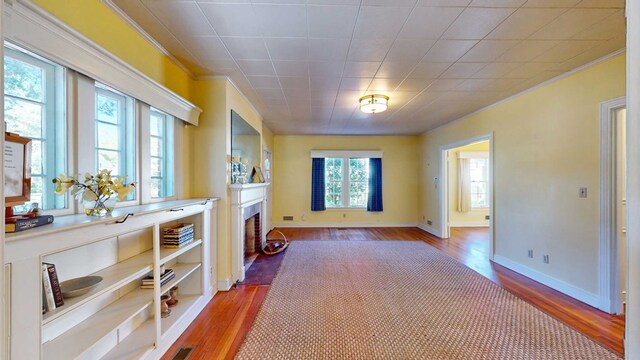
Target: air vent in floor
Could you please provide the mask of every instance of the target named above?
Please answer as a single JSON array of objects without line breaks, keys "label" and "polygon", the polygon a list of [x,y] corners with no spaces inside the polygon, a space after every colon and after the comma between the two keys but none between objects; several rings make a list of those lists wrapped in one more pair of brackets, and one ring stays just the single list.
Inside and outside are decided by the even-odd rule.
[{"label": "air vent in floor", "polygon": [[193,347],[184,347],[179,349],[173,357],[172,360],[186,360],[189,358],[191,354],[194,349]]}]

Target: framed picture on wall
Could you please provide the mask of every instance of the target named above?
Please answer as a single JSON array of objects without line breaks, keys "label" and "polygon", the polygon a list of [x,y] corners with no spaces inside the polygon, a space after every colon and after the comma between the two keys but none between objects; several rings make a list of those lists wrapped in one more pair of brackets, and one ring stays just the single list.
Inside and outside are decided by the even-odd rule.
[{"label": "framed picture on wall", "polygon": [[30,200],[31,182],[31,139],[23,137],[13,133],[5,132],[4,160],[4,178],[5,206],[9,207],[23,204]]},{"label": "framed picture on wall", "polygon": [[255,165],[252,171],[251,178],[251,179],[253,183],[264,183],[265,181],[264,176],[260,167],[256,166]]}]

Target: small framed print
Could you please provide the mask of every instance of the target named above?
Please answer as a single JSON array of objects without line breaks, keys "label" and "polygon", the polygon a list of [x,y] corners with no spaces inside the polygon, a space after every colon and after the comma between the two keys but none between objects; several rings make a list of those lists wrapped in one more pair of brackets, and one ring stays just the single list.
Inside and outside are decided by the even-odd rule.
[{"label": "small framed print", "polygon": [[24,204],[30,200],[31,190],[31,139],[20,136],[16,134],[5,132],[4,160],[4,182],[5,204],[7,207]]},{"label": "small framed print", "polygon": [[251,176],[252,182],[255,183],[264,183],[265,181],[264,176],[260,167],[256,166],[254,166]]}]

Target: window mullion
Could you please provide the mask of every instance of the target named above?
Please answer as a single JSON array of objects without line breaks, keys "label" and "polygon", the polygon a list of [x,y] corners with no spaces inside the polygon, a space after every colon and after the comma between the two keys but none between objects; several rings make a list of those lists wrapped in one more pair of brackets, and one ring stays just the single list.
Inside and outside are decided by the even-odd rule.
[{"label": "window mullion", "polygon": [[350,182],[349,177],[349,158],[343,158],[343,182],[342,191],[343,203],[343,207],[350,207],[350,200],[349,196],[350,192],[349,185]]}]

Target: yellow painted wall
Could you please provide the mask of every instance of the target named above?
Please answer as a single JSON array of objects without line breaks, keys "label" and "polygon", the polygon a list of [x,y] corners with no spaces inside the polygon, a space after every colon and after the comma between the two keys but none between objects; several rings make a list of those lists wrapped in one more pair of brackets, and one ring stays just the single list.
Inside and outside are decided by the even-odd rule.
[{"label": "yellow painted wall", "polygon": [[489,221],[485,220],[485,216],[489,215],[489,209],[471,209],[471,211],[464,213],[457,211],[458,193],[458,152],[475,152],[479,151],[488,152],[490,149],[490,144],[487,140],[479,143],[456,148],[449,151],[449,217],[450,227],[476,225],[489,226]]},{"label": "yellow painted wall", "polygon": [[[494,132],[494,157],[495,251],[497,255],[545,274],[592,294],[598,294],[598,243],[599,103],[625,95],[625,55],[620,55],[611,59],[498,105],[425,134],[421,138],[421,178],[419,214],[434,221],[434,226],[439,232],[438,190],[429,179],[439,176],[440,146]],[[588,187],[588,199],[578,198],[578,187]],[[542,254],[550,254],[550,264],[542,264]],[[527,258],[527,249],[534,249],[536,255],[534,259]]]},{"label": "yellow painted wall", "polygon": [[192,81],[186,73],[176,65],[165,55],[159,51],[123,20],[99,0],[32,0],[35,4],[46,10],[67,24],[93,41],[158,82],[190,101]]},{"label": "yellow painted wall", "polygon": [[[194,83],[188,74],[171,61],[168,57],[153,46],[133,28],[99,0],[34,0],[34,3],[50,13],[88,38],[151,78],[189,101],[193,101],[191,94]],[[181,193],[186,197],[191,197],[191,154],[187,148],[183,153],[182,170],[184,178],[184,189],[177,189],[177,193]],[[192,141],[191,136],[195,128],[190,126],[188,130],[183,131],[182,143],[189,145]],[[207,103],[199,106],[204,109]]]},{"label": "yellow painted wall", "polygon": [[[185,197],[217,196],[221,198],[218,214],[218,252],[219,278],[224,279],[230,274],[229,219],[228,188],[229,176],[227,164],[231,152],[230,135],[230,112],[233,108],[258,131],[262,133],[262,118],[253,109],[237,89],[224,80],[195,81],[165,55],[153,46],[137,32],[99,0],[34,0],[34,3],[55,16],[96,43],[161,84],[203,109],[199,127],[190,126],[183,130],[184,158],[184,186],[183,193]],[[262,139],[272,144],[273,134],[269,131]]]},{"label": "yellow painted wall", "polygon": [[[294,223],[305,226],[316,226],[336,224],[380,224],[415,224],[417,220],[418,162],[418,137],[404,136],[375,137],[321,136],[285,136],[275,135],[274,140],[273,218],[274,224],[288,225],[292,223],[283,222],[282,217],[286,215],[294,216]],[[344,210],[328,210],[320,212],[310,212],[311,176],[310,150],[383,150],[383,201],[384,211],[380,213],[352,209]]]},{"label": "yellow painted wall", "polygon": [[229,168],[231,152],[231,110],[235,111],[260,133],[262,129],[262,118],[253,109],[244,97],[229,83],[225,79],[213,80],[194,81],[194,103],[204,109],[200,119],[199,126],[191,131],[192,172],[191,187],[193,196],[197,197],[212,194],[221,198],[218,207],[218,280],[231,280],[231,273],[230,204],[228,186],[230,182]]}]

